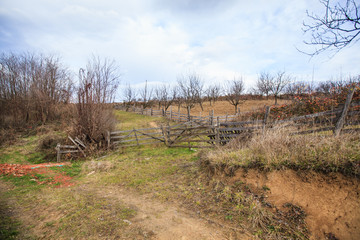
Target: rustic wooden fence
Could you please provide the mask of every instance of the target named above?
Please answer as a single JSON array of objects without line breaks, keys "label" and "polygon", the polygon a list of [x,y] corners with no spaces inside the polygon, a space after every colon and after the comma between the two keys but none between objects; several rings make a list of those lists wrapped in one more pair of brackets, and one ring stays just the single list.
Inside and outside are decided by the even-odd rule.
[{"label": "rustic wooden fence", "polygon": [[76,137],[74,140],[72,137],[68,136],[68,138],[73,145],[60,145],[62,144],[58,143],[55,149],[57,153],[57,162],[60,162],[61,158],[61,154],[62,154],[81,153],[85,158],[86,156],[85,152],[86,150],[86,145],[79,139]]},{"label": "rustic wooden fence", "polygon": [[127,147],[145,145],[149,144],[164,143],[165,141],[163,132],[161,128],[145,128],[141,129],[137,129],[122,131],[108,132],[107,143],[108,141],[108,148],[112,145],[117,145],[121,144],[122,147]]},{"label": "rustic wooden fence", "polygon": [[[359,103],[351,103],[354,89],[348,95],[347,99],[344,105],[330,111],[321,112],[307,115],[298,116],[283,120],[269,119],[271,108],[266,106],[264,117],[265,118],[251,121],[243,121],[239,122],[223,121],[223,118],[210,116],[202,117],[193,117],[190,121],[171,126],[163,126],[158,128],[136,129],[126,131],[108,132],[108,147],[115,145],[124,147],[148,144],[161,143],[165,144],[169,147],[181,147],[198,148],[211,147],[215,145],[223,145],[235,138],[249,134],[262,133],[268,129],[278,126],[285,128],[289,128],[289,134],[293,135],[298,134],[306,134],[318,132],[331,131],[336,135],[339,135],[341,131],[360,131],[360,128],[350,126],[360,125],[360,111],[354,110],[360,107]],[[164,115],[172,119],[178,119],[182,122],[184,117],[179,113],[169,112],[170,116]]]}]

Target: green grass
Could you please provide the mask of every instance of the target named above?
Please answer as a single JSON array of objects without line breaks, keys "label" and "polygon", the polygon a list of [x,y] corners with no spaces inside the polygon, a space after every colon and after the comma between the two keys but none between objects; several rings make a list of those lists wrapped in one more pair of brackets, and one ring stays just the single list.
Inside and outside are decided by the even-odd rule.
[{"label": "green grass", "polygon": [[134,128],[154,128],[156,124],[166,123],[168,121],[167,120],[161,117],[154,117],[142,115],[134,113],[115,110],[114,112],[116,117],[119,122],[116,127],[117,129],[126,130],[130,130]]},{"label": "green grass", "polygon": [[20,229],[22,224],[18,221],[12,218],[9,214],[10,210],[8,205],[3,201],[2,202],[0,198],[0,239],[19,239],[18,237],[19,233],[19,229]]},{"label": "green grass", "polygon": [[197,159],[194,152],[188,149],[176,148],[169,148],[159,145],[161,146],[151,147],[152,146],[134,148],[133,151],[129,149],[124,153],[120,155],[114,154],[102,160],[105,161],[112,161],[116,167],[111,172],[101,175],[101,182],[105,184],[118,184],[120,183],[130,187],[135,187],[141,190],[148,191],[152,191],[151,186],[162,182],[166,177],[175,173],[179,169],[179,165],[194,161]]},{"label": "green grass", "polygon": [[46,154],[37,150],[39,138],[38,136],[30,136],[19,139],[14,145],[0,148],[0,163],[24,164],[35,164],[47,162],[49,161],[45,158]]},{"label": "green grass", "polygon": [[56,172],[60,172],[67,175],[71,177],[75,177],[80,175],[82,170],[82,165],[83,163],[78,161],[74,161],[70,166],[65,165],[65,166],[60,167],[54,166],[56,167],[50,167],[50,169],[56,171]]},{"label": "green grass", "polygon": [[66,236],[73,237],[77,239],[85,238],[88,239],[95,239],[100,236],[107,237],[121,236],[121,229],[127,228],[128,224],[124,220],[131,219],[135,214],[134,210],[123,205],[119,202],[114,202],[104,197],[101,197],[89,191],[85,191],[78,188],[72,189],[62,189],[49,199],[47,201],[54,201],[54,197],[56,197],[57,211],[67,213],[57,220],[51,222],[51,228],[55,228],[56,230],[55,236],[62,238]]}]

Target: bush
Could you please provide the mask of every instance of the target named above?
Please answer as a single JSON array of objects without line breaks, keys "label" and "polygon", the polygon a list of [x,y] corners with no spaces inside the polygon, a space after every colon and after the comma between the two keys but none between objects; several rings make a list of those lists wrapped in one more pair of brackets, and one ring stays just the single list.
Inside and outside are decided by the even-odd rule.
[{"label": "bush", "polygon": [[110,61],[106,58],[103,62],[99,58],[93,57],[88,63],[86,69],[81,69],[79,74],[80,82],[77,92],[78,101],[77,106],[77,116],[74,125],[74,133],[85,141],[91,144],[95,144],[100,147],[106,138],[106,131],[110,131],[114,128],[115,122],[115,118],[112,112],[112,105],[110,104],[113,100],[115,92],[117,88],[119,80],[119,76],[117,73],[117,68],[114,61]]}]

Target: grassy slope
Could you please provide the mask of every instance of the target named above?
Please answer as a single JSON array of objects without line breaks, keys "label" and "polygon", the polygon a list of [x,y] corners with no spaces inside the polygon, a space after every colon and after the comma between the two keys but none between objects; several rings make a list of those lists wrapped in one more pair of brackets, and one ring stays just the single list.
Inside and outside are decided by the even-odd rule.
[{"label": "grassy slope", "polygon": [[[136,210],[119,202],[116,203],[94,193],[92,189],[100,186],[119,187],[142,193],[147,193],[163,201],[176,201],[193,210],[206,219],[211,219],[222,226],[230,225],[229,229],[241,229],[261,238],[271,237],[281,239],[306,238],[306,229],[301,223],[304,219],[296,219],[292,222],[275,215],[261,206],[261,195],[266,193],[266,189],[261,193],[252,193],[247,186],[240,182],[230,187],[217,180],[209,179],[198,164],[199,156],[196,150],[167,148],[163,145],[159,145],[122,149],[110,152],[104,157],[97,159],[88,158],[83,164],[75,164],[66,171],[76,176],[77,185],[73,187],[57,189],[36,185],[28,179],[2,178],[10,186],[1,197],[2,201],[15,206],[21,211],[22,218],[14,217],[2,221],[7,225],[12,221],[23,225],[20,232],[14,234],[22,237],[27,236],[44,237],[45,239],[74,237],[91,239],[111,237],[115,236],[122,237],[134,238],[133,231],[123,220],[131,219],[135,214]],[[234,150],[203,152],[202,156],[216,162],[236,165],[243,161],[249,166],[252,161],[252,154],[266,162],[262,149],[239,148]],[[118,128],[125,129],[153,127],[157,124],[165,121],[160,118],[155,118],[117,111],[116,114],[119,120]],[[24,143],[33,141],[27,152],[22,152],[21,147],[16,145],[0,150],[2,162],[28,162],[29,154],[36,152],[36,138],[29,137],[22,140]],[[7,234],[11,234],[18,229],[10,229]],[[284,156],[288,154],[283,146],[284,151],[280,152]],[[280,155],[275,158],[280,160]],[[278,147],[283,144],[279,142]],[[274,158],[272,154],[268,155]]]},{"label": "grassy slope", "polygon": [[[2,192],[0,201],[2,202],[0,224],[3,229],[8,229],[0,234],[0,238],[18,237],[23,238],[69,238],[74,236],[79,238],[96,239],[100,236],[104,238],[115,236],[125,236],[134,237],[127,223],[121,220],[131,219],[136,211],[130,207],[115,203],[95,194],[91,190],[84,190],[81,185],[86,183],[88,189],[103,185],[116,185],[120,184],[148,192],[154,190],[156,196],[161,196],[163,190],[156,191],[156,185],[161,186],[165,177],[174,174],[177,170],[176,159],[179,159],[182,163],[195,161],[194,152],[186,149],[168,149],[163,145],[149,146],[145,148],[129,148],[122,152],[113,152],[100,160],[91,158],[85,163],[74,162],[72,166],[55,170],[66,172],[69,176],[74,176],[78,185],[74,187],[56,189],[34,183],[29,176],[17,178],[10,176],[1,176],[0,179],[5,183]],[[37,136],[31,136],[20,139],[16,144],[0,149],[0,159],[1,163],[31,164],[45,162],[44,156],[36,150],[41,137]],[[128,113],[116,112],[121,129],[126,129],[152,127],[163,120],[159,118],[152,118]],[[16,207],[13,216],[9,218],[6,210],[10,204]],[[96,172],[88,177],[88,172]],[[104,207],[108,201],[108,207]],[[105,219],[101,222],[97,219]]]},{"label": "grassy slope", "polygon": [[333,138],[332,133],[311,134],[295,136],[289,136],[287,130],[280,127],[268,131],[263,135],[254,136],[249,142],[235,143],[218,151],[214,151],[210,152],[204,156],[203,160],[208,161],[213,167],[226,165],[231,168],[258,168],[264,170],[269,170],[287,168],[298,170],[312,170],[325,173],[334,172],[339,172],[345,175],[354,176],[360,176],[360,137],[358,133],[341,135]]}]

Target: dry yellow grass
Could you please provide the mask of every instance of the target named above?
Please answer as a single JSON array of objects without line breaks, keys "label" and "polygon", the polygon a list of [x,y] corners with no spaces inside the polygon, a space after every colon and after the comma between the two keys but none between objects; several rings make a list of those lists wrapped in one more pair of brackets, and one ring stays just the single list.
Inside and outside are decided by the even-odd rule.
[{"label": "dry yellow grass", "polygon": [[[226,101],[218,101],[214,103],[213,102],[211,107],[210,105],[211,104],[207,101],[203,103],[203,111],[199,105],[197,105],[192,109],[191,110],[191,114],[194,115],[198,116],[201,114],[203,116],[209,115],[209,111],[214,110],[214,115],[217,116],[223,116],[227,114],[232,115],[235,113],[235,109],[233,105]],[[266,100],[248,100],[244,103],[238,106],[239,107],[241,112],[252,111],[263,107],[266,106],[274,105],[274,101],[273,99],[270,99]],[[286,104],[290,102],[289,100],[281,100],[282,99],[278,100],[278,105]],[[181,107],[180,110],[181,113],[185,114],[187,113],[185,108]],[[172,109],[174,111],[178,111],[178,106],[173,104]]]}]

